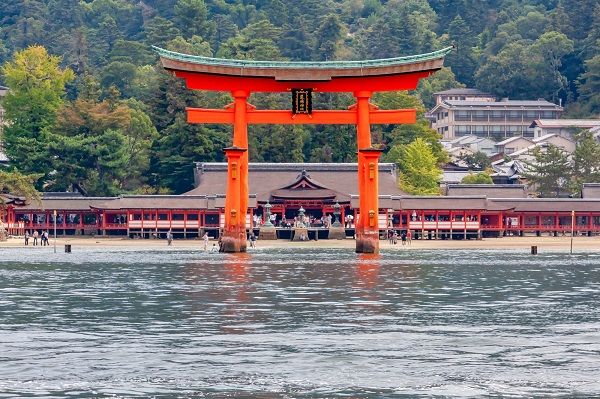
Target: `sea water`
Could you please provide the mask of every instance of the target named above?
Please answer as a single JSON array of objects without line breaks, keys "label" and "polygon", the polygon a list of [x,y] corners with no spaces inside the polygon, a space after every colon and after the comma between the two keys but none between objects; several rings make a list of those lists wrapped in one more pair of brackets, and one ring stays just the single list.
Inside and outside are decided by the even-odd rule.
[{"label": "sea water", "polygon": [[588,397],[600,395],[600,255],[592,253],[569,254],[553,252],[532,256],[524,251],[439,250],[386,251],[379,256],[362,256],[343,249],[262,250],[240,255],[228,255],[174,247],[144,251],[139,248],[75,248],[72,254],[54,253],[50,247],[0,249],[0,397],[216,397],[303,398],[332,397],[374,398],[455,397]]}]

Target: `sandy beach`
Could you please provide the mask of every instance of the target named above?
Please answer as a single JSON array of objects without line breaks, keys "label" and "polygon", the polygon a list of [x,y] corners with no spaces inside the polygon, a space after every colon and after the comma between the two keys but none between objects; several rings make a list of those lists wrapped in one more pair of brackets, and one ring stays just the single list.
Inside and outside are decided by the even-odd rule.
[{"label": "sandy beach", "polygon": [[[413,240],[411,245],[402,246],[400,241],[397,245],[392,245],[386,240],[380,241],[380,248],[388,250],[449,249],[464,249],[481,250],[504,249],[521,249],[529,251],[531,246],[538,245],[538,250],[569,251],[571,240],[570,236],[551,237],[547,236],[537,237],[531,236],[529,237],[517,237],[487,238],[480,240]],[[156,248],[168,246],[165,239],[139,239],[92,237],[57,237],[56,245],[62,250],[65,244],[70,244],[74,249],[78,247],[104,247],[108,249],[122,247]],[[354,249],[355,241],[351,239],[345,240],[325,240],[301,242],[291,242],[286,240],[268,241],[257,241],[257,248],[341,248]],[[592,237],[576,236],[573,240],[573,249],[591,251],[600,249],[600,236]],[[172,245],[176,248],[203,248],[202,240],[194,240],[175,240]],[[0,242],[0,248],[17,247],[24,247],[24,238],[13,237],[4,242]],[[209,246],[217,242],[212,239]],[[54,246],[52,237],[49,245]]]}]

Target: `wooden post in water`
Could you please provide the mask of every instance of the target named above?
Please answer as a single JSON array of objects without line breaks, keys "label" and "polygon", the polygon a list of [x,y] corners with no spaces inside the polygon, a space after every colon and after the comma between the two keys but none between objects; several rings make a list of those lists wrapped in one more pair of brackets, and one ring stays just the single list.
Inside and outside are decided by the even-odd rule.
[{"label": "wooden post in water", "polygon": [[571,213],[571,232],[570,251],[571,256],[573,252],[573,238],[574,234],[575,216],[575,212],[574,209]]},{"label": "wooden post in water", "polygon": [[56,253],[56,248],[57,230],[57,210],[54,210],[53,214],[54,218],[54,253]]}]

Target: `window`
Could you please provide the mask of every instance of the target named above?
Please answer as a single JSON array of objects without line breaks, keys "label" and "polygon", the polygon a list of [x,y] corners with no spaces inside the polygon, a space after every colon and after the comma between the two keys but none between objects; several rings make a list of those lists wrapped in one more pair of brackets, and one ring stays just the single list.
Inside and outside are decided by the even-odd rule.
[{"label": "window", "polygon": [[194,213],[195,214],[188,214],[187,216],[187,220],[198,220],[198,214]]},{"label": "window", "polygon": [[208,225],[219,225],[219,214],[206,214],[205,217],[205,224]]},{"label": "window", "polygon": [[522,113],[521,111],[511,110],[512,111],[508,111],[508,119],[513,120],[521,120],[522,118]]},{"label": "window", "polygon": [[555,117],[555,113],[551,111],[542,111],[541,114],[541,118],[552,119],[556,118]]},{"label": "window", "polygon": [[455,132],[456,134],[465,135],[470,133],[470,126],[466,125],[459,125],[455,126]]},{"label": "window", "polygon": [[455,120],[465,121],[470,120],[471,116],[471,113],[468,111],[457,111],[455,116]]},{"label": "window", "polygon": [[168,214],[164,213],[162,213],[158,215],[158,220],[168,220]]},{"label": "window", "polygon": [[522,130],[522,126],[507,126],[507,131],[512,135],[521,134]]},{"label": "window", "polygon": [[479,136],[487,136],[488,132],[487,126],[483,126],[477,125],[472,127],[472,134]]},{"label": "window", "polygon": [[473,120],[484,121],[482,120],[487,120],[487,112],[483,110],[478,110],[473,112]]},{"label": "window", "polygon": [[539,115],[540,114],[536,111],[534,110],[524,111],[524,117],[527,119],[532,119],[530,120],[538,119]]},{"label": "window", "polygon": [[156,216],[155,213],[144,213],[144,220],[155,220]]},{"label": "window", "polygon": [[490,120],[502,120],[502,122],[505,118],[505,112],[501,110],[492,110],[490,114]]},{"label": "window", "polygon": [[172,220],[176,220],[183,221],[184,219],[184,214],[172,214]]}]

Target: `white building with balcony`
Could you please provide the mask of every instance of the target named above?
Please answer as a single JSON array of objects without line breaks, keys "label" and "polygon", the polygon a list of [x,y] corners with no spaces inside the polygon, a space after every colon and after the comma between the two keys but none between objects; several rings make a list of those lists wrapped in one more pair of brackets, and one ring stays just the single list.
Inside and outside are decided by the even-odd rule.
[{"label": "white building with balcony", "polygon": [[542,99],[531,101],[512,100],[504,99],[500,101],[491,101],[489,97],[481,97],[480,99],[460,100],[451,99],[442,100],[428,113],[428,117],[432,122],[432,127],[446,140],[452,140],[458,137],[469,135],[474,135],[480,137],[487,137],[496,141],[500,141],[510,137],[517,136],[534,138],[534,130],[531,126],[533,121],[537,119],[559,119],[563,112],[562,107]]}]

